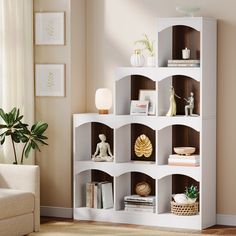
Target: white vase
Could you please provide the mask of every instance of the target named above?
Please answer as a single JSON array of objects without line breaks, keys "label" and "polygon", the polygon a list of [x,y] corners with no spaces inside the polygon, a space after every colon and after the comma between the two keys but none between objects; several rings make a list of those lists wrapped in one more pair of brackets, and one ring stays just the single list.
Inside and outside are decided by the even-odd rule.
[{"label": "white vase", "polygon": [[135,50],[134,54],[131,55],[130,62],[132,66],[136,67],[140,67],[144,66],[145,60],[144,56],[140,53],[140,50]]},{"label": "white vase", "polygon": [[146,60],[147,67],[155,67],[156,65],[156,58],[153,56],[148,56],[147,58],[147,62]]}]

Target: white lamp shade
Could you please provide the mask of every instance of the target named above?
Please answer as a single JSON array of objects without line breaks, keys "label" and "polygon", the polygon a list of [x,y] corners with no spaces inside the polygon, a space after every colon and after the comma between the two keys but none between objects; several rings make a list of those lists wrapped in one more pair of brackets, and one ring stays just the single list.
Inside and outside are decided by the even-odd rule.
[{"label": "white lamp shade", "polygon": [[95,96],[95,104],[97,109],[100,110],[109,110],[111,108],[112,104],[112,95],[111,91],[107,88],[101,88],[97,89]]}]

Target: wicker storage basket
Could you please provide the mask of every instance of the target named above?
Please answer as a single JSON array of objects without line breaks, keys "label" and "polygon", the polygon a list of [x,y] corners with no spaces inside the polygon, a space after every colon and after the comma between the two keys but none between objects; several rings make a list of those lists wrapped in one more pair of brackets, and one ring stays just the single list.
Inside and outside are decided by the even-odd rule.
[{"label": "wicker storage basket", "polygon": [[197,202],[189,204],[179,204],[175,203],[177,202],[171,201],[171,213],[178,215],[187,216],[192,215],[196,215],[198,213],[198,209],[199,203]]}]

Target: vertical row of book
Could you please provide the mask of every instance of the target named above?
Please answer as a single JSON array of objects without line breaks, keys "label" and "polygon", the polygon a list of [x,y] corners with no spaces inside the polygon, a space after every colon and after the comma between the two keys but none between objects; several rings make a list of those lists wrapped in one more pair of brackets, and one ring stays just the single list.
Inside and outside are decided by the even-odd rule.
[{"label": "vertical row of book", "polygon": [[104,209],[113,208],[113,196],[112,183],[110,182],[89,182],[87,183],[86,184],[86,207],[91,208]]}]

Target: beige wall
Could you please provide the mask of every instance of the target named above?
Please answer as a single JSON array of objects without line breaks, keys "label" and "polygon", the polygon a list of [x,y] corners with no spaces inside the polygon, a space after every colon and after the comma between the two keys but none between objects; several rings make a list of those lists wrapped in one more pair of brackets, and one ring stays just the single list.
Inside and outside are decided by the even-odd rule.
[{"label": "beige wall", "polygon": [[235,44],[236,32],[236,16],[235,12],[236,0],[197,0],[98,0],[87,0],[87,95],[87,111],[96,111],[94,105],[94,93],[97,88],[105,86],[112,89],[114,76],[114,69],[118,66],[128,66],[130,55],[134,47],[133,42],[141,37],[144,32],[148,34],[151,38],[155,38],[155,17],[180,16],[175,10],[175,6],[184,5],[199,6],[201,9],[198,15],[203,16],[213,17],[218,19],[218,91],[217,142],[217,212],[223,214],[236,214],[236,204],[232,204],[236,195],[236,189],[235,185],[236,175],[236,159],[234,154],[236,127],[235,122],[236,118],[235,101],[236,69],[235,62],[236,42]]},{"label": "beige wall", "polygon": [[[49,123],[48,133],[50,146],[42,149],[42,153],[36,155],[41,168],[41,205],[72,207],[71,169],[72,159],[71,113],[84,111],[86,101],[87,112],[96,111],[94,105],[94,94],[96,89],[100,87],[108,87],[113,88],[114,70],[117,66],[128,66],[130,55],[134,47],[133,42],[141,37],[145,31],[151,38],[155,38],[155,17],[180,16],[174,9],[179,5],[201,6],[201,10],[198,15],[218,18],[218,87],[217,148],[217,212],[224,214],[236,214],[236,205],[232,204],[236,193],[235,181],[236,177],[234,152],[236,127],[235,123],[236,115],[234,97],[236,67],[234,61],[236,46],[235,42],[236,34],[236,17],[235,10],[236,4],[235,0],[197,0],[85,0],[34,0],[35,11],[66,11],[66,46],[35,46],[35,63],[66,63],[66,98],[36,98],[36,118],[41,119]],[[86,75],[86,83],[84,79]]]},{"label": "beige wall", "polygon": [[66,65],[65,82],[66,86],[65,97],[36,97],[36,119],[46,121],[49,125],[47,133],[49,146],[42,148],[42,152],[36,154],[36,162],[40,165],[41,173],[41,206],[68,207],[72,207],[72,114],[78,112],[85,112],[85,99],[86,94],[85,83],[85,6],[85,0],[34,0],[34,11],[65,12],[65,26],[66,44],[63,46],[35,46],[35,63],[62,63]]}]

